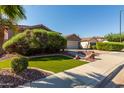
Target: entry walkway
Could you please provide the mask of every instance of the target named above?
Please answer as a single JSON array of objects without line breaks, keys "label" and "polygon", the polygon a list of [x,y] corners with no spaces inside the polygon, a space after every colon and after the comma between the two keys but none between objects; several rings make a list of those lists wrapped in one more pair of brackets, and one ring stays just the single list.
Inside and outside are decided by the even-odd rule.
[{"label": "entry walkway", "polygon": [[36,81],[31,82],[33,83],[28,83],[23,86],[18,86],[20,87],[24,87],[41,88],[64,88],[81,87],[95,87],[111,73],[121,65],[123,65],[124,63],[124,57],[119,55],[114,55],[111,53],[106,54],[108,53],[104,54],[99,55],[96,62],[89,63],[84,65],[67,70],[63,72],[58,73],[47,77],[43,79],[40,79]]}]

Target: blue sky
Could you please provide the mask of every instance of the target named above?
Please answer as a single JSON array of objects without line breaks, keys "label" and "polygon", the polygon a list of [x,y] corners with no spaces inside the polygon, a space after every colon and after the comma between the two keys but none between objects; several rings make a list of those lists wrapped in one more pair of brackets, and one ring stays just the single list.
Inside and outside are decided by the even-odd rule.
[{"label": "blue sky", "polygon": [[[39,6],[37,5],[33,6],[29,5],[28,6],[24,6],[27,18],[26,20],[23,20],[18,23],[21,24],[30,25],[43,24],[53,30],[59,32],[63,33],[63,35],[66,35],[74,33],[79,35],[81,37],[101,36],[112,32],[114,33],[118,33],[119,31],[119,12],[120,10],[124,10],[124,6],[96,6],[90,5],[88,6],[84,5],[78,6],[79,5],[71,6],[73,5],[63,6],[65,5],[57,6],[52,5],[54,6],[47,5],[49,6],[43,5]],[[124,25],[123,21],[124,19],[122,19],[122,26]],[[122,17],[124,17],[124,13],[123,11]],[[122,27],[122,30],[124,30],[124,27]]]}]

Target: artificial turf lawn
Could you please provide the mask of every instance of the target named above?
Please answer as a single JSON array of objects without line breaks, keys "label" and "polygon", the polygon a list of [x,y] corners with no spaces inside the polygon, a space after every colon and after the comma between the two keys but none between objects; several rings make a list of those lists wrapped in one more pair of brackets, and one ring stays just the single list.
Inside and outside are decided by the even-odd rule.
[{"label": "artificial turf lawn", "polygon": [[[88,63],[84,61],[74,60],[66,56],[50,56],[48,57],[43,57],[33,58],[29,60],[29,67],[35,67],[50,71],[55,72],[53,73],[61,72],[65,70],[70,69],[74,67],[82,65]],[[5,68],[11,67],[10,66],[10,60],[5,60],[2,62],[0,62],[0,69]]]}]

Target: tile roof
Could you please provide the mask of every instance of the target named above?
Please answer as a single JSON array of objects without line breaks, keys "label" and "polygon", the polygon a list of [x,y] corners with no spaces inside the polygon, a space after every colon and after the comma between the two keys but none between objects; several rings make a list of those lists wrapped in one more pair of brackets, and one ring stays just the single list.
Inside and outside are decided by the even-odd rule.
[{"label": "tile roof", "polygon": [[75,34],[72,34],[65,36],[67,40],[76,41],[80,41],[81,40],[80,37]]},{"label": "tile roof", "polygon": [[91,37],[87,38],[82,38],[81,41],[84,42],[94,42],[103,41],[104,39],[104,37]]},{"label": "tile roof", "polygon": [[52,31],[52,30],[42,24],[38,24],[40,25],[27,26],[29,25],[18,25],[18,26],[21,31],[24,31],[26,29],[36,29],[34,28],[38,29],[36,28],[41,28],[48,31]]}]

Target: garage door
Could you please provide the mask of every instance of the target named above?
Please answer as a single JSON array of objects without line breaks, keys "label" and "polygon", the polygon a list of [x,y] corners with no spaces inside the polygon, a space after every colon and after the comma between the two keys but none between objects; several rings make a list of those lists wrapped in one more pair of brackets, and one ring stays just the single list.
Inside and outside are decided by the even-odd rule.
[{"label": "garage door", "polygon": [[78,49],[79,47],[79,42],[77,41],[67,41],[67,48],[70,49]]}]

